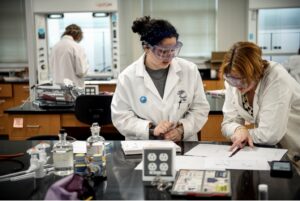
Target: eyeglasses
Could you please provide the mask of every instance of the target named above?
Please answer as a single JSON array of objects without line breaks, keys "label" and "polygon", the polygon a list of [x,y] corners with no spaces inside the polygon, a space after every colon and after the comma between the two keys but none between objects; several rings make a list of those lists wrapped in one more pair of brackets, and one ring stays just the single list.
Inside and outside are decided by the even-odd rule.
[{"label": "eyeglasses", "polygon": [[224,78],[231,86],[239,88],[245,88],[249,85],[248,84],[246,81],[247,80],[243,78],[239,78],[233,77],[229,75],[225,75],[223,76]]},{"label": "eyeglasses", "polygon": [[157,59],[164,61],[169,61],[178,55],[182,46],[183,46],[182,42],[178,41],[175,46],[163,46],[155,45],[153,46],[149,45],[149,46],[151,50]]}]

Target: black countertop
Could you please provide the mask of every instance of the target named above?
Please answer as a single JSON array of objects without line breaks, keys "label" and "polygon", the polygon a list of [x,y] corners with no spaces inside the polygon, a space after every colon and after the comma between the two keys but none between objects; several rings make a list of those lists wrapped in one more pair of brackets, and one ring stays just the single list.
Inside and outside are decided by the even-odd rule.
[{"label": "black countertop", "polygon": [[[173,196],[167,191],[159,191],[154,187],[145,185],[142,180],[142,170],[135,170],[136,165],[138,165],[142,159],[142,155],[125,156],[121,148],[120,141],[111,141],[107,157],[107,180],[97,183],[92,186],[97,196],[93,199],[100,200],[154,200],[191,199],[195,198]],[[232,197],[228,199],[239,200],[253,200],[258,199],[258,184],[268,184],[269,200],[289,200],[300,199],[300,177],[295,170],[292,178],[276,178],[270,176],[270,171],[234,170],[230,170],[231,174],[231,179]],[[8,181],[0,182],[0,199],[28,200],[26,199],[40,200],[44,199],[48,188],[56,181],[61,178],[54,175],[50,175],[40,179],[35,179],[31,178],[14,182]],[[27,169],[29,165],[29,157],[26,153],[26,150],[36,145],[39,141],[0,141],[0,154],[12,154],[20,152],[25,152],[24,156],[16,158],[12,160],[0,160],[0,175]],[[182,148],[182,154],[188,151],[200,142],[180,142],[179,144]],[[55,141],[47,141],[52,147]],[[224,199],[221,197],[216,197],[213,199]]]},{"label": "black countertop", "polygon": [[29,83],[29,80],[27,79],[22,79],[20,78],[16,79],[12,79],[8,80],[3,78],[4,77],[0,77],[0,84],[5,84],[5,83],[9,84],[22,83]]},{"label": "black countertop", "polygon": [[70,113],[74,113],[74,108],[60,109],[43,109],[36,105],[31,102],[27,102],[23,105],[22,105],[15,107],[7,109],[3,112],[10,114],[53,114]]}]

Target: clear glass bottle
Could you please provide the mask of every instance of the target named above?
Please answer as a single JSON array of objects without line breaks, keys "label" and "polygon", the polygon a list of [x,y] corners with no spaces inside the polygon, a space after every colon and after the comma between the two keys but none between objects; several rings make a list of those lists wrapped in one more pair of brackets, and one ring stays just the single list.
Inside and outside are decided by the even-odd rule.
[{"label": "clear glass bottle", "polygon": [[93,123],[90,129],[92,134],[87,140],[87,155],[88,157],[92,157],[94,155],[98,155],[105,156],[105,140],[101,135],[100,137],[100,133],[101,127],[97,124],[99,123]]},{"label": "clear glass bottle", "polygon": [[89,163],[88,165],[90,170],[91,175],[96,178],[106,178],[106,156],[105,143],[105,139],[101,136],[100,135],[100,131],[101,129],[98,123],[93,123],[90,129],[92,134],[87,140],[87,156]]},{"label": "clear glass bottle", "polygon": [[73,147],[71,143],[67,141],[66,140],[67,133],[66,133],[64,129],[61,129],[59,135],[59,140],[58,142],[54,144],[52,152],[53,152],[53,157],[54,169],[55,167],[54,173],[57,175],[63,176],[71,174],[74,172],[73,150]]}]

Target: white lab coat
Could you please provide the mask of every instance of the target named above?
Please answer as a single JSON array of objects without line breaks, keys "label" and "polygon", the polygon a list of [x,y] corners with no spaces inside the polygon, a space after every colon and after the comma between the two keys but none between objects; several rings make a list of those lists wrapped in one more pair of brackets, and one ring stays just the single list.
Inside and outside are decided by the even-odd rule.
[{"label": "white lab coat", "polygon": [[[138,60],[129,66],[119,75],[116,90],[114,94],[111,107],[113,125],[126,137],[126,140],[141,139],[149,139],[149,122],[156,124],[163,120],[168,120],[174,122],[182,122],[184,129],[184,141],[198,141],[197,133],[203,126],[207,120],[209,109],[209,105],[206,99],[201,78],[196,65],[183,59],[178,58],[174,58],[170,66],[164,92],[164,97],[162,99],[151,78],[145,69],[144,60],[145,55],[142,55]],[[188,97],[179,104],[180,100],[178,93],[181,89]]]},{"label": "white lab coat", "polygon": [[65,78],[69,79],[73,81],[74,85],[80,87],[84,87],[84,77],[88,70],[89,66],[87,58],[84,50],[78,43],[74,41],[73,36],[65,35],[52,49],[51,53],[50,62],[50,66],[52,70],[53,83],[60,84],[64,84],[64,80]]},{"label": "white lab coat", "polygon": [[256,128],[248,130],[254,142],[260,144],[273,145],[280,143],[285,148],[289,149],[289,153],[292,157],[296,153],[300,154],[300,85],[291,77],[283,66],[274,62],[270,62],[270,64],[256,88],[253,103],[253,118],[243,109],[241,97],[241,93],[235,88],[225,83],[226,89],[225,102],[223,108],[224,119],[222,123],[222,129],[223,135],[230,137],[238,126],[244,125],[245,120],[254,124]]},{"label": "white lab coat", "polygon": [[296,55],[289,57],[289,58],[286,64],[285,65],[285,66],[288,70],[292,77],[294,77],[294,78],[300,85],[300,55]]}]

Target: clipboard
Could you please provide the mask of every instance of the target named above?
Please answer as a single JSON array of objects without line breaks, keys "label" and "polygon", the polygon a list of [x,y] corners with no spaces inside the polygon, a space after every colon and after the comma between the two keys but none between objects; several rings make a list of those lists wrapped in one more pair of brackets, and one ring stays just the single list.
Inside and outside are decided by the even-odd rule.
[{"label": "clipboard", "polygon": [[225,171],[213,170],[196,170],[180,169],[176,175],[175,181],[171,190],[171,195],[184,196],[207,197],[231,197],[231,181],[230,172],[226,170]]}]

